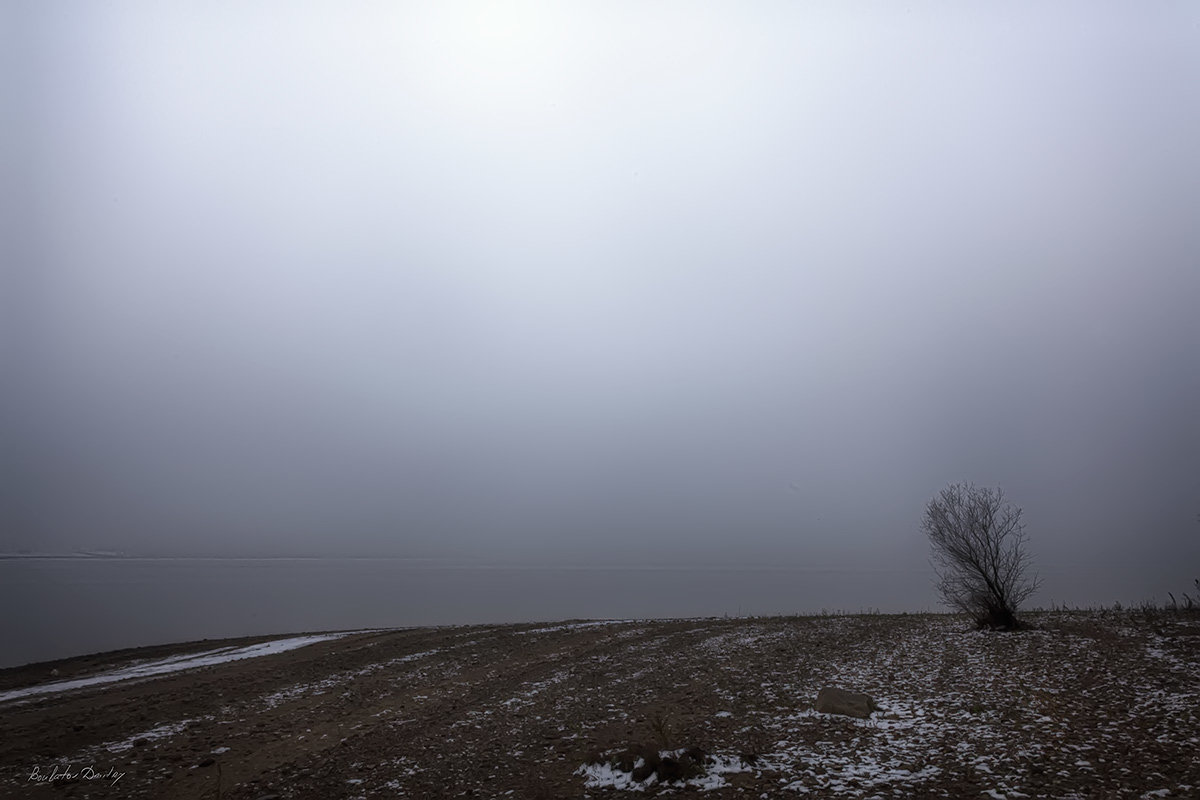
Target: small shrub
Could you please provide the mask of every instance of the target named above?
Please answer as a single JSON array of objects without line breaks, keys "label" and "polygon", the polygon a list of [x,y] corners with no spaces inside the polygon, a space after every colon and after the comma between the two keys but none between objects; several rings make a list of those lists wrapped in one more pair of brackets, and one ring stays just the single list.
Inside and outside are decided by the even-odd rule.
[{"label": "small shrub", "polygon": [[742,761],[748,765],[755,766],[761,757],[767,754],[771,741],[765,729],[758,724],[747,729],[744,750],[738,754]]},{"label": "small shrub", "polygon": [[1191,612],[1200,611],[1200,579],[1196,579],[1194,582],[1195,589],[1197,594],[1195,598],[1186,593],[1181,593],[1184,600],[1184,604],[1183,611]]},{"label": "small shrub", "polygon": [[1150,605],[1160,613],[1200,613],[1200,579],[1194,581],[1196,594],[1195,598],[1187,592],[1181,592],[1182,603],[1176,598],[1173,592],[1167,591],[1170,602],[1160,607],[1154,604]]},{"label": "small shrub", "polygon": [[648,723],[651,731],[662,749],[670,749],[673,731],[672,730],[670,715],[665,712],[657,712],[649,719]]}]

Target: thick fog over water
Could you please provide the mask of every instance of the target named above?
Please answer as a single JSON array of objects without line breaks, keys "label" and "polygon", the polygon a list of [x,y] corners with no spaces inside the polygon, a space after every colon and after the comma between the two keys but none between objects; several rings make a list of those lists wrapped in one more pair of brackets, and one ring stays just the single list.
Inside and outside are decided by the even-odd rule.
[{"label": "thick fog over water", "polygon": [[1116,4],[470,3],[14,3],[3,14],[4,266],[3,551],[119,550],[133,555],[438,557],[547,564],[762,565],[915,570],[913,606],[928,602],[927,545],[916,528],[925,502],[950,480],[1002,486],[1025,513],[1035,564],[1048,569],[1120,565],[1165,592],[1200,562],[1200,7],[1190,3]]}]

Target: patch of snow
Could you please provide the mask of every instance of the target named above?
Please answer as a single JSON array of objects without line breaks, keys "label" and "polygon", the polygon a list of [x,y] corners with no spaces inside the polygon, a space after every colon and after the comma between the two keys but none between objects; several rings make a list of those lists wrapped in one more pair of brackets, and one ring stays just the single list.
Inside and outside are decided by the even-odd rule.
[{"label": "patch of snow", "polygon": [[[621,771],[612,764],[607,762],[600,764],[586,764],[579,767],[574,773],[584,777],[585,788],[608,788],[629,791],[642,791],[658,783],[657,775],[653,773],[643,781],[633,781],[632,772]],[[751,771],[753,768],[746,764],[739,756],[708,756],[703,767],[703,774],[681,781],[664,784],[669,787],[683,786],[704,791],[722,788],[728,785],[723,776],[727,774]],[[659,753],[662,758],[681,758],[686,750],[666,750]],[[634,765],[635,770],[645,765],[645,761],[639,757]]]},{"label": "patch of snow", "polygon": [[627,623],[633,620],[602,620],[600,621],[594,621],[570,623],[564,623],[556,625],[513,632],[517,635],[525,635],[540,634],[593,627]]},{"label": "patch of snow", "polygon": [[[634,782],[631,773],[616,769],[612,764],[605,763],[600,765],[590,764],[584,765],[577,769],[575,774],[584,776],[584,784],[586,788],[610,788],[628,791],[642,791],[657,779],[653,775],[644,782]],[[637,766],[641,766],[642,762],[639,758]]]},{"label": "patch of snow", "polygon": [[85,677],[0,692],[0,703],[43,694],[56,693],[132,679],[154,677],[177,671],[215,665],[233,661],[282,653],[315,643],[335,639],[350,634],[336,633],[279,639],[239,648],[227,647],[194,654],[173,656],[159,660],[132,664],[122,668]]},{"label": "patch of snow", "polygon": [[186,719],[178,722],[161,724],[150,729],[133,735],[123,740],[104,744],[99,747],[110,752],[115,753],[123,752],[134,747],[136,742],[143,740],[151,741],[168,738],[179,733],[196,720]]}]

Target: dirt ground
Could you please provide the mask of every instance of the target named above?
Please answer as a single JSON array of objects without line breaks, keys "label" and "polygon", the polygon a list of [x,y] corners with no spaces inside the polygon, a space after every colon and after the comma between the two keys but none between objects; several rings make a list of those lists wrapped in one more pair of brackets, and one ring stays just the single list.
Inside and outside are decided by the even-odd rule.
[{"label": "dirt ground", "polygon": [[[1200,797],[1200,617],[1159,612],[1057,612],[1031,615],[1032,631],[978,634],[960,618],[942,615],[891,615],[643,621],[409,629],[348,635],[286,652],[158,676],[0,702],[0,796],[27,798],[439,798],[443,797],[614,798],[667,794],[676,797]],[[264,640],[248,639],[133,650],[0,671],[0,691],[103,672],[132,662]],[[867,720],[816,714],[812,703],[823,685],[871,693],[880,709]]]}]

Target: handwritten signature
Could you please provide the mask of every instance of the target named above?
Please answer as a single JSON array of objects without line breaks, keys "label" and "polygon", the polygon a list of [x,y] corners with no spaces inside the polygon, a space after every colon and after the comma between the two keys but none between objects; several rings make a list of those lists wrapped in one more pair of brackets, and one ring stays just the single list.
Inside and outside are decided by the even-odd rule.
[{"label": "handwritten signature", "polygon": [[47,773],[37,766],[34,766],[28,780],[43,783],[52,783],[58,781],[91,780],[111,780],[110,785],[114,785],[127,773],[118,771],[114,767],[103,772],[90,765],[74,771],[69,764],[61,769],[57,766],[52,766]]}]

